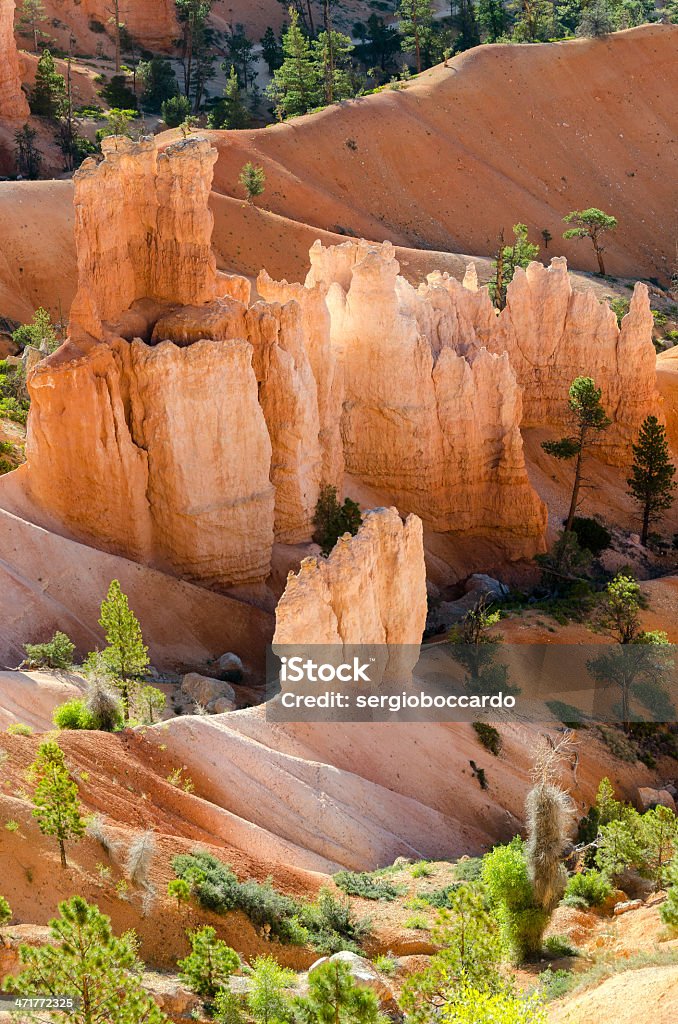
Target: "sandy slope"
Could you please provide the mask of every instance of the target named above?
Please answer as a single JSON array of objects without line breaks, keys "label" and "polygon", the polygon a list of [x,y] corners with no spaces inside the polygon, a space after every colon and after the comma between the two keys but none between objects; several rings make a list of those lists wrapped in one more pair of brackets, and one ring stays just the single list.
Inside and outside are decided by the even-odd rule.
[{"label": "sandy slope", "polygon": [[568,256],[574,266],[593,270],[592,254],[582,242],[562,242],[562,216],[572,209],[594,204],[617,214],[621,227],[607,249],[612,274],[663,275],[674,255],[676,196],[672,170],[678,121],[678,26],[655,25],[618,33],[601,40],[580,40],[544,45],[499,45],[479,47],[421,75],[403,91],[388,90],[259,131],[214,133],[221,155],[216,171],[216,189],[234,195],[238,172],[248,158],[263,164],[267,174],[266,207],[293,219],[333,231],[340,225],[368,238],[389,238],[398,244],[460,252],[490,253],[495,250],[498,231],[522,219],[536,235],[545,227],[553,234],[553,251]]},{"label": "sandy slope", "polygon": [[678,969],[674,966],[651,967],[623,972],[604,981],[598,988],[586,991],[579,996],[551,1009],[549,1016],[550,1024],[581,1024],[585,1021],[613,1021],[617,1024],[673,1024],[678,1014]]}]

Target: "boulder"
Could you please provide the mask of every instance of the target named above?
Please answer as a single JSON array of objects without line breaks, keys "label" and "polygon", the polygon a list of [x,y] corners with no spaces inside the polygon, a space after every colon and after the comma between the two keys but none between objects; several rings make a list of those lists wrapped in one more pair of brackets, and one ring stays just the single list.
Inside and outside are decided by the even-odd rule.
[{"label": "boulder", "polygon": [[236,706],[235,700],[232,700],[226,696],[222,696],[215,699],[207,704],[206,709],[210,714],[220,714],[229,712],[235,710]]},{"label": "boulder", "polygon": [[668,808],[675,813],[676,811],[676,802],[670,792],[666,789],[659,790],[646,787],[640,787],[637,792],[637,799],[639,810],[644,812],[657,806],[663,806]]},{"label": "boulder", "polygon": [[614,915],[618,916],[637,909],[643,905],[643,901],[639,899],[634,900],[630,900],[616,904],[613,911]]},{"label": "boulder", "polygon": [[174,1022],[193,1021],[198,1016],[202,1009],[202,1004],[200,998],[179,982],[176,978],[151,972],[145,972],[142,979],[144,988],[151,996],[161,1010]]},{"label": "boulder", "polygon": [[226,681],[205,676],[198,673],[188,673],[183,677],[182,686],[182,691],[203,707],[207,708],[212,703],[219,699],[225,698],[231,706],[227,710],[232,710],[236,703],[235,691]]},{"label": "boulder", "polygon": [[309,977],[322,964],[328,962],[341,962],[347,964],[353,978],[358,986],[371,990],[376,995],[381,1009],[393,1019],[402,1019],[403,1015],[399,1008],[393,992],[390,986],[382,977],[370,961],[350,951],[345,950],[334,954],[330,958],[324,957],[315,962],[309,969],[308,973]]},{"label": "boulder", "polygon": [[244,666],[242,660],[235,654],[231,652],[227,652],[220,657],[218,661],[219,678],[232,682],[238,682],[243,678],[244,672]]}]

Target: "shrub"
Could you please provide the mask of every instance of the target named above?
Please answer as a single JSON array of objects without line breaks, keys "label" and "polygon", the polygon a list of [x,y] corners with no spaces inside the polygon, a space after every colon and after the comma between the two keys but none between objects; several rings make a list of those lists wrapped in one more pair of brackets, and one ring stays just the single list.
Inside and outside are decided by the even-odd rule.
[{"label": "shrub", "polygon": [[186,880],[190,884],[195,897],[202,906],[218,913],[223,913],[236,907],[238,882],[235,874],[215,857],[206,853],[196,853],[192,854],[182,854],[173,858],[172,867],[178,878]]},{"label": "shrub", "polygon": [[603,873],[595,869],[591,869],[574,875],[569,878],[565,889],[564,904],[571,906],[601,906],[613,891],[610,881]]},{"label": "shrub", "polygon": [[454,865],[455,878],[461,881],[479,881],[482,875],[483,863],[482,858],[476,857],[469,857],[459,861]]},{"label": "shrub", "polygon": [[114,75],[108,83],[103,88],[101,94],[110,107],[123,109],[136,110],[138,105],[136,94],[128,87],[126,77],[121,74],[119,75]]},{"label": "shrub", "polygon": [[539,975],[539,991],[543,999],[547,1001],[551,1001],[561,998],[567,994],[572,987],[575,977],[572,971],[561,969],[554,971],[549,967]]},{"label": "shrub", "polygon": [[308,929],[313,946],[320,951],[330,953],[346,950],[358,952],[362,942],[369,933],[370,925],[368,920],[355,918],[348,900],[338,900],[327,887],[322,887],[315,902],[303,906],[300,918],[302,924]]},{"label": "shrub", "polygon": [[150,829],[138,835],[129,848],[126,867],[129,879],[136,885],[147,885],[151,865],[156,852],[156,842],[154,834]]},{"label": "shrub", "polygon": [[665,903],[660,907],[660,915],[663,922],[673,928],[678,929],[678,851],[672,861],[668,875],[668,879],[670,886]]},{"label": "shrub", "polygon": [[554,958],[569,957],[579,956],[579,952],[576,947],[572,945],[567,936],[561,935],[552,935],[547,937],[544,943],[544,951]]},{"label": "shrub", "polygon": [[410,871],[412,878],[429,877],[433,874],[433,868],[427,861],[419,861],[412,865]]},{"label": "shrub", "polygon": [[502,747],[502,742],[500,734],[495,727],[483,722],[473,722],[472,724],[480,742],[489,752],[496,756],[500,754]]},{"label": "shrub", "polygon": [[406,929],[419,930],[423,930],[425,931],[430,930],[430,921],[422,914],[413,914],[404,921],[403,925]]},{"label": "shrub", "polygon": [[610,532],[600,523],[595,519],[588,517],[575,517],[572,524],[572,529],[577,538],[580,548],[587,550],[596,557],[609,547],[612,539]]},{"label": "shrub", "polygon": [[173,96],[163,101],[161,106],[162,118],[166,125],[170,128],[175,128],[180,126],[191,113],[191,101],[185,96],[184,95]]},{"label": "shrub", "polygon": [[121,701],[117,695],[113,693],[101,679],[94,677],[89,684],[85,701],[85,706],[95,725],[94,727],[101,731],[111,732],[122,727],[123,721],[123,710]]},{"label": "shrub", "polygon": [[494,993],[483,991],[465,984],[455,992],[451,1000],[444,1008],[440,1018],[443,1024],[506,1024],[546,1024],[546,1013],[536,992],[528,996],[518,996],[509,991],[502,991]]},{"label": "shrub", "polygon": [[97,724],[81,698],[75,698],[55,708],[53,712],[53,722],[60,730],[97,730]]},{"label": "shrub", "polygon": [[456,891],[461,883],[456,882],[447,886],[439,888],[421,895],[420,900],[425,904],[440,909],[449,909]]},{"label": "shrub", "polygon": [[217,939],[215,929],[209,926],[204,926],[188,933],[188,937],[191,947],[191,954],[177,962],[181,979],[197,994],[209,1000],[213,999],[220,990],[227,988],[229,978],[240,966],[240,959],[237,953],[222,940]]},{"label": "shrub", "polygon": [[401,893],[401,889],[392,883],[375,877],[367,872],[353,872],[344,870],[334,875],[335,884],[349,896],[360,897],[371,900],[381,900],[392,901]]},{"label": "shrub", "polygon": [[13,723],[7,727],[6,732],[10,735],[31,736],[34,732],[33,728],[26,724],[22,723]]},{"label": "shrub", "polygon": [[75,650],[75,645],[64,633],[57,631],[49,642],[37,644],[26,644],[24,648],[28,667],[33,668],[45,668],[66,670],[73,666],[73,654]]},{"label": "shrub", "polygon": [[484,858],[482,876],[490,902],[495,910],[507,948],[513,960],[518,962],[537,955],[541,950],[541,939],[549,917],[548,911],[535,905],[531,882],[521,840],[517,837],[509,845],[496,847]]}]

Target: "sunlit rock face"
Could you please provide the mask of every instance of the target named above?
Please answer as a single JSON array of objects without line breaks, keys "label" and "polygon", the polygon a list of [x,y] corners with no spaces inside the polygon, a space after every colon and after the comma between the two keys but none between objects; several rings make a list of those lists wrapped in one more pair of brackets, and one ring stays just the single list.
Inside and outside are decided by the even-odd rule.
[{"label": "sunlit rock face", "polygon": [[427,606],[422,523],[418,517],[410,514],[404,523],[395,508],[380,508],[367,513],[362,526],[354,538],[346,535],[338,541],[328,558],[306,558],[297,574],[290,573],[285,591],[277,606],[274,644],[285,645],[323,644],[374,644],[419,645],[423,634]]},{"label": "sunlit rock face", "polygon": [[29,109],[26,97],[22,90],[19,60],[14,34],[15,0],[0,0],[0,119],[10,121],[18,121],[29,117]]}]

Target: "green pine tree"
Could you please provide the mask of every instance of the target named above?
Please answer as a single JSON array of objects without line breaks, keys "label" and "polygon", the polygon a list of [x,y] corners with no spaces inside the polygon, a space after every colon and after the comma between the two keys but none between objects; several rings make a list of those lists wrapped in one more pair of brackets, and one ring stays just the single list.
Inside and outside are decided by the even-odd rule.
[{"label": "green pine tree", "polygon": [[265,187],[265,173],[263,168],[248,162],[243,168],[239,176],[239,182],[246,194],[248,203],[253,204],[255,198],[263,194]]},{"label": "green pine tree", "polygon": [[[231,65],[228,79],[224,91],[224,96],[214,107],[207,118],[209,127],[217,129],[244,129],[249,127],[252,120],[250,111],[244,99],[235,66]],[[226,71],[226,64],[221,66]]]},{"label": "green pine tree", "polygon": [[56,71],[55,61],[49,50],[45,48],[39,59],[36,72],[35,84],[30,94],[30,106],[32,114],[56,120],[62,110],[66,96],[66,85],[64,77]]},{"label": "green pine tree", "polygon": [[603,254],[605,250],[601,243],[601,238],[605,233],[615,230],[618,225],[617,219],[597,208],[589,208],[584,210],[571,212],[563,218],[564,222],[575,224],[573,228],[566,230],[563,234],[563,239],[590,238],[597,259],[600,275],[605,277],[605,268]]},{"label": "green pine tree", "polygon": [[102,603],[99,624],[104,630],[107,646],[101,654],[101,661],[116,683],[121,692],[125,722],[129,721],[130,691],[133,684],[146,670],[149,664],[148,649],[144,644],[140,624],[129,606],[127,596],[122,592],[119,580],[113,580],[110,585],[107,596]]},{"label": "green pine tree", "polygon": [[429,43],[433,24],[433,6],[430,0],[400,0],[397,12],[401,37],[401,48],[404,53],[414,53],[417,73],[422,71],[422,53]]},{"label": "green pine tree", "polygon": [[283,36],[283,60],[281,66],[274,72],[271,84],[266,91],[275,104],[279,119],[304,114],[320,104],[322,93],[321,75],[316,61],[313,56],[311,45],[301,28],[297,11],[290,8],[290,24]]},{"label": "green pine tree", "polygon": [[[6,898],[0,895],[0,928],[1,928],[10,923],[13,913],[10,905]],[[4,941],[0,933],[0,945],[4,944]]]},{"label": "green pine tree", "polygon": [[181,979],[197,994],[208,1000],[212,1001],[220,990],[227,988],[229,978],[240,966],[240,959],[237,953],[222,940],[217,939],[215,929],[208,925],[187,933],[192,952],[178,963]]},{"label": "green pine tree", "polygon": [[260,1024],[283,1024],[291,1018],[289,989],[295,984],[295,973],[279,965],[272,956],[259,956],[253,962],[250,977],[250,987],[247,997],[247,1005],[254,1020]]},{"label": "green pine tree", "polygon": [[353,978],[349,965],[339,960],[329,960],[314,969],[310,974],[308,980],[308,996],[294,999],[295,1018],[302,1024],[379,1024],[381,1019],[378,1000],[374,992],[358,986]]},{"label": "green pine tree", "polygon": [[16,977],[7,977],[4,988],[20,996],[49,995],[69,995],[78,1000],[77,1006],[67,1014],[70,1024],[169,1024],[168,1019],[142,987],[141,978],[143,967],[137,956],[137,941],[132,931],[118,938],[113,934],[110,919],[78,895],[59,904],[60,917],[50,920],[51,942],[42,946],[23,945],[18,948],[22,969]]},{"label": "green pine tree", "polygon": [[640,507],[642,515],[641,543],[646,547],[650,523],[661,521],[663,514],[674,504],[676,484],[674,480],[676,468],[671,459],[665,428],[654,415],[650,415],[642,422],[637,443],[633,445],[634,461],[631,470],[631,475],[627,480],[630,494]]},{"label": "green pine tree", "polygon": [[349,37],[335,30],[320,32],[317,38],[313,41],[312,48],[313,55],[323,87],[324,102],[328,104],[353,96],[355,91],[351,78],[351,57],[354,47]]},{"label": "green pine tree", "polygon": [[272,76],[275,70],[280,67],[283,57],[283,53],[282,48],[277,39],[272,27],[268,26],[263,36],[260,41],[262,56],[268,68],[269,74]]},{"label": "green pine tree", "polygon": [[62,867],[67,868],[65,843],[70,840],[76,841],[84,835],[85,825],[78,797],[78,788],[67,768],[63,752],[56,742],[50,741],[40,745],[36,759],[29,768],[29,780],[36,782],[32,798],[34,816],[37,820],[41,833],[56,837],[59,847]]},{"label": "green pine tree", "polygon": [[345,499],[343,505],[338,502],[336,487],[329,485],[321,489],[316,507],[313,521],[316,528],[315,538],[322,548],[323,554],[329,555],[340,537],[347,533],[353,536],[358,532],[362,523],[362,515],[358,504],[349,498]]},{"label": "green pine tree", "polygon": [[493,43],[506,33],[506,12],[504,7],[503,0],[479,0],[478,7],[478,23],[481,31],[486,41]]},{"label": "green pine tree", "polygon": [[528,240],[528,227],[522,223],[518,223],[513,226],[514,240],[513,245],[505,246],[503,240],[503,229],[500,236],[500,242],[494,266],[494,276],[489,285],[490,294],[496,307],[502,310],[505,306],[508,287],[512,280],[518,267],[527,268],[532,261],[536,260],[539,254],[539,247]]},{"label": "green pine tree", "polygon": [[571,418],[573,422],[573,433],[556,441],[543,442],[542,447],[547,453],[561,460],[575,459],[575,473],[570,505],[565,527],[566,532],[571,531],[577,508],[582,480],[582,472],[586,453],[597,440],[599,434],[613,422],[607,417],[601,401],[602,391],[595,386],[595,382],[590,377],[577,377],[570,386],[568,404]]}]

